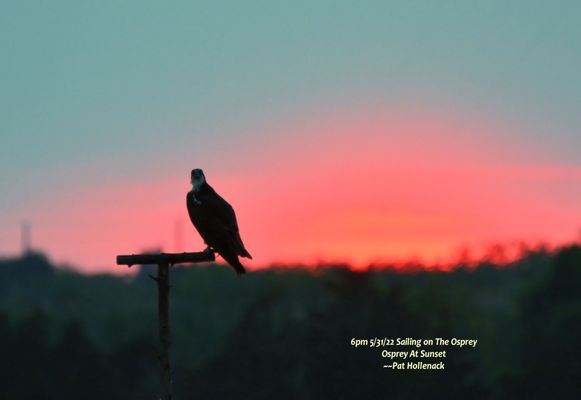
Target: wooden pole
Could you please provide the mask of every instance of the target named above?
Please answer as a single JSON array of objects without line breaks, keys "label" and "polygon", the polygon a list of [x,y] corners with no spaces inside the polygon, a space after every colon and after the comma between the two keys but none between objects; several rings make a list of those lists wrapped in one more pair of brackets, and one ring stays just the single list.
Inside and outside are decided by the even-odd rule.
[{"label": "wooden pole", "polygon": [[163,400],[172,400],[172,373],[170,359],[170,336],[169,313],[169,295],[170,291],[169,278],[169,265],[166,263],[160,263],[158,266],[157,282],[158,288],[158,302],[159,324],[159,334],[161,347],[160,354],[161,371],[162,395]]},{"label": "wooden pole", "polygon": [[151,254],[119,255],[116,260],[118,265],[127,265],[130,267],[137,264],[158,264],[157,276],[152,278],[156,281],[158,288],[158,301],[159,331],[160,343],[161,347],[159,356],[161,368],[162,400],[172,400],[173,393],[172,388],[172,374],[170,354],[170,321],[169,314],[170,296],[169,273],[170,265],[181,263],[193,263],[207,261],[214,261],[215,257],[214,253],[209,251],[193,253],[171,253]]}]

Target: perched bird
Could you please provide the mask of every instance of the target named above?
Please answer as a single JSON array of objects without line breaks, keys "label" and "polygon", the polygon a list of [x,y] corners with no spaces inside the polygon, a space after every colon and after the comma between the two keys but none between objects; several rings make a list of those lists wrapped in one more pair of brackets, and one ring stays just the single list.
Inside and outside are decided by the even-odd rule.
[{"label": "perched bird", "polygon": [[187,207],[190,219],[208,247],[207,251],[217,252],[226,262],[234,268],[239,275],[245,273],[245,268],[239,261],[238,256],[253,259],[246,249],[241,239],[234,210],[231,205],[222,198],[207,182],[202,169],[193,169],[191,173],[192,190],[187,193]]}]

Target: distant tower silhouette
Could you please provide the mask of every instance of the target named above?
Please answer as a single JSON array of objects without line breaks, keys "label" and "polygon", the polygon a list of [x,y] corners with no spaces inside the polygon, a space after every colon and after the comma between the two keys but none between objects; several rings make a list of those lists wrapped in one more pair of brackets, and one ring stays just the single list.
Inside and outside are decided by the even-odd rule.
[{"label": "distant tower silhouette", "polygon": [[22,255],[25,255],[31,252],[31,224],[28,220],[23,220],[21,223],[21,249]]}]

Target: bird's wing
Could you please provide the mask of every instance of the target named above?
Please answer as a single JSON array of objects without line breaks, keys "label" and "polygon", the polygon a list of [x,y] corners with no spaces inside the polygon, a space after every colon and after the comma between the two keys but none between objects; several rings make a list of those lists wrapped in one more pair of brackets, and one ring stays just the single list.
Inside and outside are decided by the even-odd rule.
[{"label": "bird's wing", "polygon": [[239,233],[239,230],[237,220],[234,209],[230,204],[214,191],[211,196],[204,196],[202,203],[206,210],[214,215],[221,225],[222,229],[230,235],[235,245],[236,251],[239,255],[252,258],[248,251],[245,248]]},{"label": "bird's wing", "polygon": [[205,209],[215,217],[223,225],[225,229],[236,231],[238,230],[238,226],[236,216],[233,207],[229,203],[216,193],[215,192],[208,196],[204,196],[201,201]]},{"label": "bird's wing", "polygon": [[186,196],[186,203],[189,217],[193,224],[195,219],[192,210],[193,210],[192,205],[193,207],[193,197],[191,192],[188,192]]}]

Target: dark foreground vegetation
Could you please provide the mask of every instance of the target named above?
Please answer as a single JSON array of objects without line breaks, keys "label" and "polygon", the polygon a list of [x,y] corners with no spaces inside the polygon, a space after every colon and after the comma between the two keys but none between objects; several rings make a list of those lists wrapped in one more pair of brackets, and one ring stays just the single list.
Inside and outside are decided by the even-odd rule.
[{"label": "dark foreground vegetation", "polygon": [[[501,267],[485,261],[475,268],[458,268],[451,272],[398,273],[384,269],[360,273],[339,267],[320,268],[315,273],[299,269],[271,270],[251,273],[239,279],[226,267],[204,266],[172,270],[172,326],[175,399],[388,399],[442,398],[447,399],[581,398],[581,247],[571,246],[552,252],[544,250],[530,251],[519,261]],[[156,285],[146,276],[153,271],[144,266],[137,277],[87,276],[54,268],[42,254],[31,254],[23,258],[0,261],[0,399],[154,399],[159,392]],[[351,346],[351,338],[456,338],[479,339],[476,348],[446,347],[445,371],[400,371],[382,368],[381,349]]]}]

